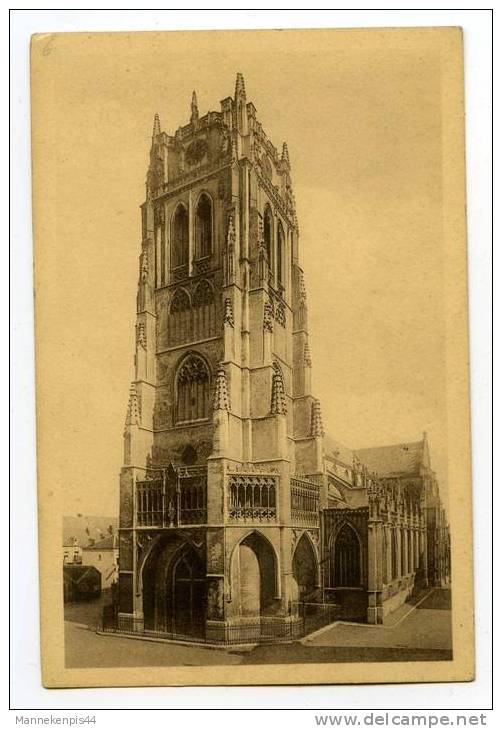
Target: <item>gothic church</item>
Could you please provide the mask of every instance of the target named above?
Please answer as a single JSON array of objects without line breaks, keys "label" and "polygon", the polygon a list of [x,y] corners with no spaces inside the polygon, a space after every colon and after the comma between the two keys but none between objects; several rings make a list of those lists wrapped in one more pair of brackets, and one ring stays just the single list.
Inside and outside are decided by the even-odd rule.
[{"label": "gothic church", "polygon": [[449,576],[449,534],[425,435],[417,442],[351,452],[324,434],[320,403],[312,391],[306,286],[299,260],[299,234],[287,144],[279,153],[265,133],[252,102],[247,101],[243,76],[238,73],[234,96],[221,100],[221,110],[200,116],[195,92],[192,97],[190,122],[169,136],[155,115],[142,216],[142,237],[137,298],[135,378],[131,385],[124,436],[124,461],[120,478],[120,552],[118,628],[220,642],[295,635],[299,605],[336,605],[341,618],[379,623],[423,584],[443,584]]}]

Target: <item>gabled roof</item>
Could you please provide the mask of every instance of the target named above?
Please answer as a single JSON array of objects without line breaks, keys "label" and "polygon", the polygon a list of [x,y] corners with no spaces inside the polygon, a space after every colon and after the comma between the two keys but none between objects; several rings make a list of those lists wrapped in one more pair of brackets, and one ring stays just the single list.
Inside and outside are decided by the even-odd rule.
[{"label": "gabled roof", "polygon": [[97,541],[107,537],[109,533],[109,527],[111,526],[116,534],[118,530],[118,516],[92,516],[80,514],[75,516],[63,516],[63,541],[65,542],[71,538],[76,538],[79,545],[83,546],[87,545],[90,539]]},{"label": "gabled roof", "polygon": [[110,550],[116,548],[118,548],[116,536],[115,535],[111,535],[101,540],[98,541],[93,544],[84,547],[85,550],[99,550],[97,551]]},{"label": "gabled roof", "polygon": [[354,451],[356,458],[372,472],[376,472],[379,476],[392,476],[402,474],[412,475],[419,472],[420,466],[424,463],[425,447],[426,440],[372,448],[359,449]]}]

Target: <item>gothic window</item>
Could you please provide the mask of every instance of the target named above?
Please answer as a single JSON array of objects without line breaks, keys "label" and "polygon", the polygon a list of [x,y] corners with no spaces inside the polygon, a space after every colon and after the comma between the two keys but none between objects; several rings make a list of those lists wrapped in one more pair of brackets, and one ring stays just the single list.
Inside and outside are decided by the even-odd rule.
[{"label": "gothic window", "polygon": [[361,581],[360,558],[360,545],[358,537],[353,527],[346,523],[339,531],[334,542],[331,546],[330,554],[331,568],[330,572],[331,576],[331,587],[359,587]]},{"label": "gothic window", "polygon": [[196,254],[197,259],[211,255],[212,250],[212,204],[208,195],[204,193],[200,196],[196,211],[195,224]]},{"label": "gothic window", "polygon": [[165,285],[165,261],[166,243],[164,210],[161,208],[157,208],[154,213],[155,231],[156,253],[155,257],[156,275],[156,281],[157,285]]},{"label": "gothic window", "polygon": [[195,290],[193,297],[193,308],[192,312],[193,328],[193,337],[194,341],[214,336],[215,332],[215,318],[216,320],[214,292],[208,281],[202,280]]},{"label": "gothic window", "polygon": [[265,207],[264,220],[264,241],[267,254],[268,262],[270,268],[272,268],[272,256],[273,234],[273,222],[272,213],[269,206]]},{"label": "gothic window", "polygon": [[398,546],[397,531],[394,527],[392,530],[391,549],[392,557],[391,561],[392,565],[392,579],[394,580],[399,577],[398,570],[398,563],[397,559],[398,551]]},{"label": "gothic window", "polygon": [[189,236],[188,229],[188,214],[185,206],[180,203],[177,207],[172,222],[171,236],[172,246],[171,248],[172,252],[171,265],[173,269],[188,263],[188,240]]},{"label": "gothic window", "polygon": [[403,528],[401,531],[401,576],[406,575],[408,571],[407,564],[407,557],[406,540],[405,536],[406,532]]},{"label": "gothic window", "polygon": [[172,299],[169,312],[169,346],[175,346],[191,340],[191,308],[190,299],[187,292],[182,289],[177,289]]},{"label": "gothic window", "polygon": [[189,422],[209,418],[209,399],[210,383],[209,372],[206,364],[202,358],[196,355],[190,355],[183,360],[176,377],[176,422]]},{"label": "gothic window", "polygon": [[284,269],[283,271],[285,256],[285,240],[284,231],[281,222],[279,222],[277,232],[277,254],[276,258],[277,264],[277,283],[284,285]]}]

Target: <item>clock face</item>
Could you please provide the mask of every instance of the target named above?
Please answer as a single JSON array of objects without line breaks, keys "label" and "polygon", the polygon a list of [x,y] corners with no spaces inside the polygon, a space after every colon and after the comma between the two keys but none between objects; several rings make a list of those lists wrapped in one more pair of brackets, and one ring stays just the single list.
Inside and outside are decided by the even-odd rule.
[{"label": "clock face", "polygon": [[195,165],[199,163],[207,153],[207,144],[204,139],[200,139],[191,143],[187,149],[185,155],[186,161],[191,165]]}]

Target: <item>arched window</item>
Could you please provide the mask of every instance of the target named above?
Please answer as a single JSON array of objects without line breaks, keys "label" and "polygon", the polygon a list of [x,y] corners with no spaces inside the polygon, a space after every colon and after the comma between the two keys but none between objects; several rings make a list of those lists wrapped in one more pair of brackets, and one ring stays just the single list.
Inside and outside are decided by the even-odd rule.
[{"label": "arched window", "polygon": [[190,299],[186,291],[177,288],[172,299],[169,311],[169,346],[175,346],[191,340],[191,329],[190,312],[191,308]]},{"label": "arched window", "polygon": [[180,203],[176,209],[175,213],[172,220],[171,237],[171,265],[173,269],[188,263],[188,242],[189,236],[188,215],[186,207]]},{"label": "arched window", "polygon": [[401,576],[406,575],[408,571],[407,558],[407,534],[405,529],[401,529]]},{"label": "arched window", "polygon": [[284,271],[285,249],[285,237],[283,228],[281,223],[279,221],[277,231],[277,254],[276,258],[277,274],[277,283],[284,285]]},{"label": "arched window", "polygon": [[269,205],[265,208],[264,219],[264,241],[267,254],[269,267],[272,268],[272,257],[273,235],[273,220],[271,211]]},{"label": "arched window", "polygon": [[394,580],[399,577],[398,570],[398,562],[397,558],[398,554],[398,546],[397,529],[393,528],[392,531],[391,545],[392,557],[392,579]]},{"label": "arched window", "polygon": [[331,569],[330,571],[332,587],[359,587],[361,580],[360,557],[360,545],[358,537],[353,527],[346,523],[339,531],[334,541],[331,545],[330,554]]},{"label": "arched window", "polygon": [[196,211],[195,224],[196,257],[200,258],[211,255],[212,250],[212,206],[211,201],[208,195],[204,193],[200,196]]},{"label": "arched window", "polygon": [[183,360],[176,377],[176,422],[189,422],[209,418],[209,403],[210,381],[208,368],[204,360],[196,355],[190,355]]},{"label": "arched window", "polygon": [[193,295],[193,309],[192,313],[193,327],[193,337],[194,341],[208,338],[214,336],[216,327],[215,322],[216,317],[215,308],[214,291],[208,281],[202,280],[198,285]]}]

